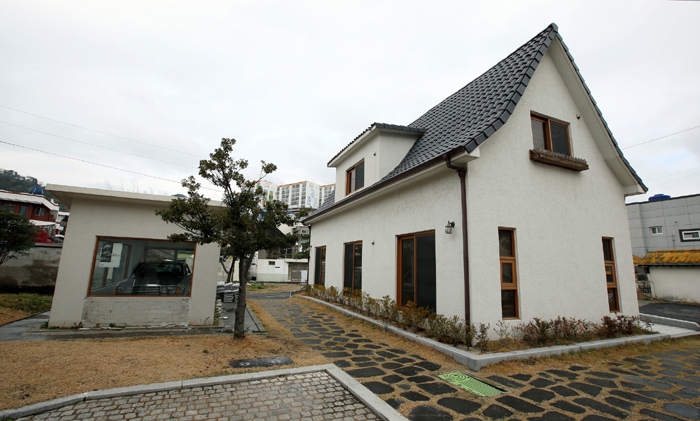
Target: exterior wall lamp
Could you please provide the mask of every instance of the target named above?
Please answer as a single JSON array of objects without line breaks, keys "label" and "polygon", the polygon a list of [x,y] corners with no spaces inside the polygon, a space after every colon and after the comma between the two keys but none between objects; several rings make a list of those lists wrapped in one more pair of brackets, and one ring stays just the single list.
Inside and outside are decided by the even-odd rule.
[{"label": "exterior wall lamp", "polygon": [[446,226],[445,227],[445,234],[451,235],[454,227],[455,226],[455,222],[452,222],[448,221]]}]

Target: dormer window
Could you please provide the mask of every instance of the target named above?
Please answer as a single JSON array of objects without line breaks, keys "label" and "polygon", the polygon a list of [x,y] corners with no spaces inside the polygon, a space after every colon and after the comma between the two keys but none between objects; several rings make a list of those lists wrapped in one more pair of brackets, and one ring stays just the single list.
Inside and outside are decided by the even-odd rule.
[{"label": "dormer window", "polygon": [[568,123],[557,121],[549,118],[532,115],[531,120],[534,148],[535,149],[545,150],[565,155],[566,156],[572,156],[568,127]]},{"label": "dormer window", "polygon": [[589,167],[584,159],[573,157],[568,123],[537,115],[531,113],[531,124],[533,140],[533,148],[530,152],[530,159],[534,161],[578,171],[587,170]]},{"label": "dormer window", "polygon": [[364,187],[364,159],[347,170],[346,181],[346,195],[350,194],[363,187]]}]

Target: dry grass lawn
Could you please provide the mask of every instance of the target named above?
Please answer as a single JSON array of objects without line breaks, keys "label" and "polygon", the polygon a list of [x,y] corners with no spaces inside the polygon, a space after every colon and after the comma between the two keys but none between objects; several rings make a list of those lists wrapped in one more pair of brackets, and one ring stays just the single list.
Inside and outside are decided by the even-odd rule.
[{"label": "dry grass lawn", "polygon": [[0,307],[0,326],[2,326],[9,323],[32,315],[32,313],[27,312],[23,311]]},{"label": "dry grass lawn", "polygon": [[242,340],[233,340],[231,335],[88,340],[0,342],[0,353],[3,357],[0,372],[0,410],[19,407],[87,391],[110,388],[266,370],[265,368],[249,369],[233,369],[226,365],[229,360],[278,356],[286,355],[296,363],[285,368],[323,364],[330,362],[298,339],[255,303],[248,303],[268,330],[268,336],[248,335]]}]

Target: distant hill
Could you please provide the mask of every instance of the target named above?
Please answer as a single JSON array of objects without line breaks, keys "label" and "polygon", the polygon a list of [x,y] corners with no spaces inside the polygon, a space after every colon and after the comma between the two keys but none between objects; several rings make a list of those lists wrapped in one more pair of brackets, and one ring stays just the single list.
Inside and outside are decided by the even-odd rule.
[{"label": "distant hill", "polygon": [[[23,176],[12,170],[8,170],[0,169],[0,189],[17,193],[28,193],[32,187],[39,187],[44,188],[45,184],[42,185],[35,177],[29,176]],[[44,190],[44,197],[53,200],[58,203],[61,211],[67,211],[70,209],[59,201],[52,195]]]}]

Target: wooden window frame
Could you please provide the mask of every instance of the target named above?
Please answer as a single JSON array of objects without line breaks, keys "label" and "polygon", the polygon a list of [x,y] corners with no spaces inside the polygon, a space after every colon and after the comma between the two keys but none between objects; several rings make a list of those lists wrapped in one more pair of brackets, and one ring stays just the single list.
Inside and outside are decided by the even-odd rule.
[{"label": "wooden window frame", "polygon": [[362,292],[362,286],[358,289],[355,288],[355,271],[356,269],[355,254],[354,250],[356,245],[362,245],[364,241],[360,241],[348,242],[344,243],[343,250],[343,288],[344,290],[346,281],[345,276],[346,272],[345,263],[345,249],[347,245],[352,245],[353,251],[353,261],[351,274],[352,274],[351,286],[350,290],[354,293],[356,290]]},{"label": "wooden window frame", "polygon": [[[364,159],[358,162],[346,171],[346,195],[353,193],[360,189],[364,188],[364,181],[363,185],[358,188],[356,186],[357,174],[356,170],[359,165],[364,163]],[[351,184],[350,180],[351,180],[353,173],[355,177],[355,183]]]},{"label": "wooden window frame", "polygon": [[[516,320],[520,319],[519,306],[518,281],[516,258],[516,249],[515,228],[509,228],[499,227],[498,230],[500,239],[500,232],[505,231],[510,232],[511,238],[511,253],[512,257],[504,256],[500,256],[500,243],[499,246],[499,263],[500,279],[501,291],[507,290],[510,291],[514,291],[515,299],[515,317],[502,318],[505,320]],[[513,270],[512,274],[513,276],[513,283],[504,283],[503,278],[503,263],[511,263]]]},{"label": "wooden window frame", "polygon": [[[616,313],[620,312],[619,293],[619,289],[616,272],[614,248],[614,239],[609,237],[602,237],[604,265],[606,288],[606,295],[609,306],[611,305],[609,298],[612,289],[614,300],[614,304],[615,308],[610,308],[610,313]],[[607,269],[608,265],[612,268],[611,273],[613,281],[612,283],[608,282],[607,277]],[[605,260],[605,253],[606,243],[609,247],[609,253],[612,260]]]},{"label": "wooden window frame", "polygon": [[[194,255],[193,264],[190,270],[192,276],[189,294],[184,296],[160,295],[94,295],[91,293],[96,265],[97,255],[100,239],[134,240],[143,241],[155,241],[173,243],[169,240],[165,239],[143,238],[139,237],[123,237],[103,235],[96,235],[92,264],[90,274],[90,280],[87,291],[86,297],[92,298],[96,297],[113,298],[122,298],[126,297],[137,298],[186,298],[192,296],[192,288],[194,284],[195,276],[195,265],[198,245],[196,242],[188,241],[184,243],[193,243],[194,247]],[[127,259],[127,264],[125,264],[128,268],[130,259]]]},{"label": "wooden window frame", "polygon": [[567,139],[568,148],[569,152],[566,156],[573,157],[573,151],[572,146],[570,129],[569,128],[570,124],[566,122],[556,119],[537,114],[531,113],[531,120],[536,120],[545,123],[545,150],[550,152],[554,152],[553,150],[551,132],[551,122],[557,123],[566,127]]},{"label": "wooden window frame", "polygon": [[418,296],[417,279],[417,269],[418,265],[417,260],[418,254],[415,245],[415,241],[416,237],[430,234],[435,235],[435,230],[428,230],[415,233],[397,236],[397,303],[399,306],[403,302],[402,283],[402,271],[403,255],[401,251],[401,241],[410,238],[414,238],[414,253],[413,257],[414,279],[414,296],[412,300],[413,303],[417,303]]},{"label": "wooden window frame", "polygon": [[[326,246],[318,246],[320,247],[315,247],[316,253],[314,256],[315,261],[314,262],[314,267],[315,271],[314,276],[314,285],[321,285],[325,286],[325,267],[326,255],[327,251]],[[316,260],[318,257],[318,253],[319,249],[321,252],[321,256],[323,264],[322,266],[321,262],[317,262]]]}]

